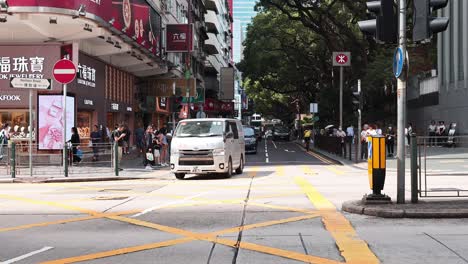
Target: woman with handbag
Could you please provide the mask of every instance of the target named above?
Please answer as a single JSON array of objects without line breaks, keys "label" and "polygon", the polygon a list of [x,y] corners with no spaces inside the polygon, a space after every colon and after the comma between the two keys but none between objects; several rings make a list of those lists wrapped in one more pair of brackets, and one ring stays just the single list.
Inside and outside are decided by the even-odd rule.
[{"label": "woman with handbag", "polygon": [[[78,152],[80,145],[80,139],[77,128],[76,127],[72,127],[71,130],[72,134],[71,139],[67,142],[70,142],[72,146],[72,149],[73,157],[72,161],[76,163],[80,163],[82,159],[79,154]],[[82,154],[81,150],[80,151]]]}]

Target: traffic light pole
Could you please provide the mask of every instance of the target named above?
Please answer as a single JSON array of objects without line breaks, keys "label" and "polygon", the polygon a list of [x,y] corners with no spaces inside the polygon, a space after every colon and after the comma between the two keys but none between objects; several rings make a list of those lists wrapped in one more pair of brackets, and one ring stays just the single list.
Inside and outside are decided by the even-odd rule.
[{"label": "traffic light pole", "polygon": [[[405,135],[406,113],[406,89],[407,85],[406,80],[406,70],[403,70],[403,73],[397,78],[397,203],[401,204],[405,203]],[[402,51],[403,55],[403,62],[406,62],[406,23],[406,0],[399,0],[398,12],[399,16],[399,47]]]}]

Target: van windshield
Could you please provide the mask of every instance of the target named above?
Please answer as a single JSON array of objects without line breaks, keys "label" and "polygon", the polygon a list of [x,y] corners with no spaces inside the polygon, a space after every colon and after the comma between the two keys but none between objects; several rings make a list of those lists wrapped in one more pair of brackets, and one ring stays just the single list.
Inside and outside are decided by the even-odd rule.
[{"label": "van windshield", "polygon": [[182,121],[179,125],[175,133],[175,137],[212,137],[223,136],[224,128],[224,121],[196,121],[186,122]]}]

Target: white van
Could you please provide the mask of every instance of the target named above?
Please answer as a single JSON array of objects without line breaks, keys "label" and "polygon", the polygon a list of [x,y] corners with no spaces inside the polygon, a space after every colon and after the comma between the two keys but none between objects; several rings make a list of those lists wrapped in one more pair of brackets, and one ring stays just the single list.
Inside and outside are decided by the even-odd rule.
[{"label": "white van", "polygon": [[173,135],[171,143],[171,170],[175,175],[177,179],[183,179],[186,174],[207,174],[218,173],[223,174],[227,177],[231,177],[234,170],[238,174],[242,174],[245,163],[245,145],[243,127],[242,123],[238,120],[234,119],[212,118],[205,118],[203,119],[189,119],[180,121]]}]

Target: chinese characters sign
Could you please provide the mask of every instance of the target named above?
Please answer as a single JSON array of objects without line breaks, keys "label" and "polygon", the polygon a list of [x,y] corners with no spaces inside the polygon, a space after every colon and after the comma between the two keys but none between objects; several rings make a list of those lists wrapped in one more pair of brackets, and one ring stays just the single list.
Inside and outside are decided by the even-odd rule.
[{"label": "chinese characters sign", "polygon": [[4,80],[8,80],[11,78],[21,78],[44,79],[43,69],[44,71],[44,62],[45,58],[37,56],[31,57],[20,56],[16,57],[4,56],[0,56],[0,79]]},{"label": "chinese characters sign", "polygon": [[167,27],[166,34],[167,44],[166,46],[167,52],[189,52],[193,51],[193,24],[168,24]]},{"label": "chinese characters sign", "polygon": [[77,80],[78,84],[81,84],[86,86],[95,88],[96,86],[96,69],[92,67],[79,63],[78,66],[78,73]]}]

